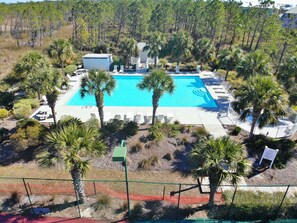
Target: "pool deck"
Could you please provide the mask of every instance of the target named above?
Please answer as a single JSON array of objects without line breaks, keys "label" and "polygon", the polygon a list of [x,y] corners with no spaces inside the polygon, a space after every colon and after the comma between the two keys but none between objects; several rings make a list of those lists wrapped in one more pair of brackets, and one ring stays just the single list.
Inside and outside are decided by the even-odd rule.
[{"label": "pool deck", "polygon": [[[226,135],[226,133],[221,123],[218,118],[218,113],[220,109],[213,109],[193,107],[158,107],[157,111],[157,115],[163,115],[165,116],[170,114],[173,118],[172,122],[176,120],[183,124],[199,124],[204,126],[214,137],[218,137]],[[64,93],[61,93],[56,105],[56,116],[58,120],[63,116],[70,115],[79,118],[83,121],[87,121],[94,115],[99,119],[98,111],[96,106],[66,106],[66,104],[80,87],[80,80],[81,76],[71,77],[70,83],[71,89]],[[178,74],[178,76],[200,76],[209,92],[216,101],[220,103],[220,100],[227,100],[230,96],[224,88],[224,87],[218,84],[217,79],[212,72],[203,72],[199,73],[194,73]],[[141,123],[143,123],[147,114],[152,115],[152,107],[141,107],[105,106],[104,109],[105,116],[109,118],[113,118],[117,115],[125,116],[125,115],[129,114],[133,117],[137,114],[141,114]],[[42,105],[35,113],[30,116],[35,118],[39,111],[44,110],[48,111],[51,115],[50,108],[46,105]],[[40,122],[53,122],[52,118],[50,118]],[[131,76],[131,74],[119,74],[124,75]]]}]

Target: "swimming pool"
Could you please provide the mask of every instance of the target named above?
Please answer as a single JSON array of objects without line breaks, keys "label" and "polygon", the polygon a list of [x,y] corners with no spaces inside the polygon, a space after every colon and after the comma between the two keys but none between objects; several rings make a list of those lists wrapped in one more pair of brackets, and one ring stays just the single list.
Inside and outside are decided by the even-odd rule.
[{"label": "swimming pool", "polygon": [[[216,108],[217,106],[216,102],[213,99],[198,76],[174,76],[174,82],[176,87],[174,93],[171,95],[167,93],[162,96],[159,102],[159,107],[193,107],[212,108]],[[143,76],[114,76],[116,81],[117,85],[114,91],[111,96],[107,95],[104,96],[104,106],[133,106],[152,107],[152,92],[148,92],[147,90],[141,90],[137,88],[137,84],[142,80]],[[83,98],[81,97],[79,89],[67,103],[68,106],[96,106],[95,97],[92,95],[87,95]]]}]

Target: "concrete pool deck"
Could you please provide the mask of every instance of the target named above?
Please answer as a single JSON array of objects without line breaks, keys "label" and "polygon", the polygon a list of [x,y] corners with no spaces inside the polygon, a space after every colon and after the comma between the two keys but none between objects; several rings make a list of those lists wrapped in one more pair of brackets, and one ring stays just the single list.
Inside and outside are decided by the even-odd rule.
[{"label": "concrete pool deck", "polygon": [[[158,107],[157,111],[157,115],[163,115],[165,116],[169,114],[173,117],[172,121],[177,120],[183,124],[199,124],[204,126],[214,137],[218,137],[227,135],[218,118],[219,109],[211,109],[195,107]],[[67,106],[66,104],[80,87],[80,76],[71,77],[71,79],[69,83],[71,87],[67,92],[61,93],[55,107],[57,120],[59,120],[62,116],[69,115],[79,118],[83,121],[87,121],[94,115],[99,119],[98,111],[96,106]],[[152,113],[152,107],[138,107],[130,106],[126,107],[122,106],[105,106],[104,109],[105,116],[109,116],[109,118],[113,118],[118,115],[124,116],[128,114],[133,117],[137,114],[141,114],[141,123],[145,121],[144,116],[151,115]],[[194,73],[179,74],[176,76],[199,76],[203,80],[206,78],[215,78],[212,72],[202,72],[200,73]],[[35,113],[30,116],[35,118],[38,112],[46,110],[51,114],[50,109],[47,105],[42,105]],[[215,99],[219,99],[215,92],[216,88],[212,89],[212,85],[205,85],[211,95]],[[53,122],[52,118],[50,118],[40,122]],[[225,89],[219,89],[220,91],[225,93]],[[119,74],[123,75],[131,76],[131,74]],[[215,86],[218,87],[217,83]]]}]

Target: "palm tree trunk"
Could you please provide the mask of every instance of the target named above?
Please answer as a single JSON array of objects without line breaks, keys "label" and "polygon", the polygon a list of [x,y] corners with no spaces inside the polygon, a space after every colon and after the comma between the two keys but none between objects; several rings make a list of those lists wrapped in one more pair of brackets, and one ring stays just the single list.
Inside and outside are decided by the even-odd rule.
[{"label": "palm tree trunk", "polygon": [[157,57],[155,55],[154,60],[154,68],[156,68],[157,62]]},{"label": "palm tree trunk", "polygon": [[57,124],[55,112],[55,106],[51,106],[51,108],[50,106],[52,114],[53,118],[54,124],[56,127]]},{"label": "palm tree trunk", "polygon": [[225,77],[225,81],[227,81],[228,76],[229,72],[229,69],[227,68]]},{"label": "palm tree trunk", "polygon": [[214,205],[214,200],[215,196],[218,186],[216,185],[210,185],[210,188],[209,201],[208,205],[211,209]]},{"label": "palm tree trunk", "polygon": [[251,123],[251,128],[249,136],[250,141],[252,139],[254,134],[253,135],[254,131],[255,128],[256,124],[256,123],[258,119],[259,118],[256,118],[253,114],[252,125]]},{"label": "palm tree trunk", "polygon": [[153,107],[153,112],[152,121],[152,125],[156,124],[155,123],[156,109],[157,111],[159,98],[154,92],[152,97]]},{"label": "palm tree trunk", "polygon": [[102,131],[103,130],[105,129],[104,122],[104,115],[103,106],[104,108],[103,104],[103,100],[104,99],[100,100],[100,97],[96,95],[95,98],[96,96],[96,103],[98,110],[100,121]]},{"label": "palm tree trunk", "polygon": [[274,74],[276,75],[278,72],[278,70],[283,58],[283,56],[286,50],[288,44],[287,41],[285,41],[283,46],[283,50],[282,51],[279,59],[278,64],[277,66]]},{"label": "palm tree trunk", "polygon": [[210,190],[209,199],[209,203],[208,205],[211,209],[214,205],[214,200],[216,192],[217,192],[218,186],[220,182],[220,178],[217,173],[217,170],[216,169],[212,169],[214,170],[210,171],[208,176],[209,178],[209,184]]},{"label": "palm tree trunk", "polygon": [[70,172],[71,176],[73,180],[74,190],[76,190],[77,194],[78,194],[79,200],[80,203],[84,203],[86,200],[86,196],[85,191],[84,184],[82,180],[82,175],[80,170],[75,166],[74,167]]}]

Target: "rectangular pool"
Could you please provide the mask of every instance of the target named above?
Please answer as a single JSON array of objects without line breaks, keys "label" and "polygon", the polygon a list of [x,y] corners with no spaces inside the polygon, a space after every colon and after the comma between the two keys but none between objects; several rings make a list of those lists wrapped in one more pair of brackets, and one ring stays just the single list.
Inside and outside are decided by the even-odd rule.
[{"label": "rectangular pool", "polygon": [[[167,93],[162,96],[159,102],[159,107],[193,107],[212,108],[216,108],[217,106],[216,102],[213,99],[198,76],[173,76],[174,82],[176,87],[174,93],[171,95]],[[141,76],[113,76],[116,81],[116,87],[114,91],[111,96],[107,95],[104,96],[104,106],[131,106],[152,107],[152,92],[148,92],[147,90],[141,90],[137,88],[137,84],[144,78]],[[83,99],[80,95],[80,90],[78,90],[71,99],[67,103],[68,106],[96,106],[95,97],[92,95],[86,95]]]}]

